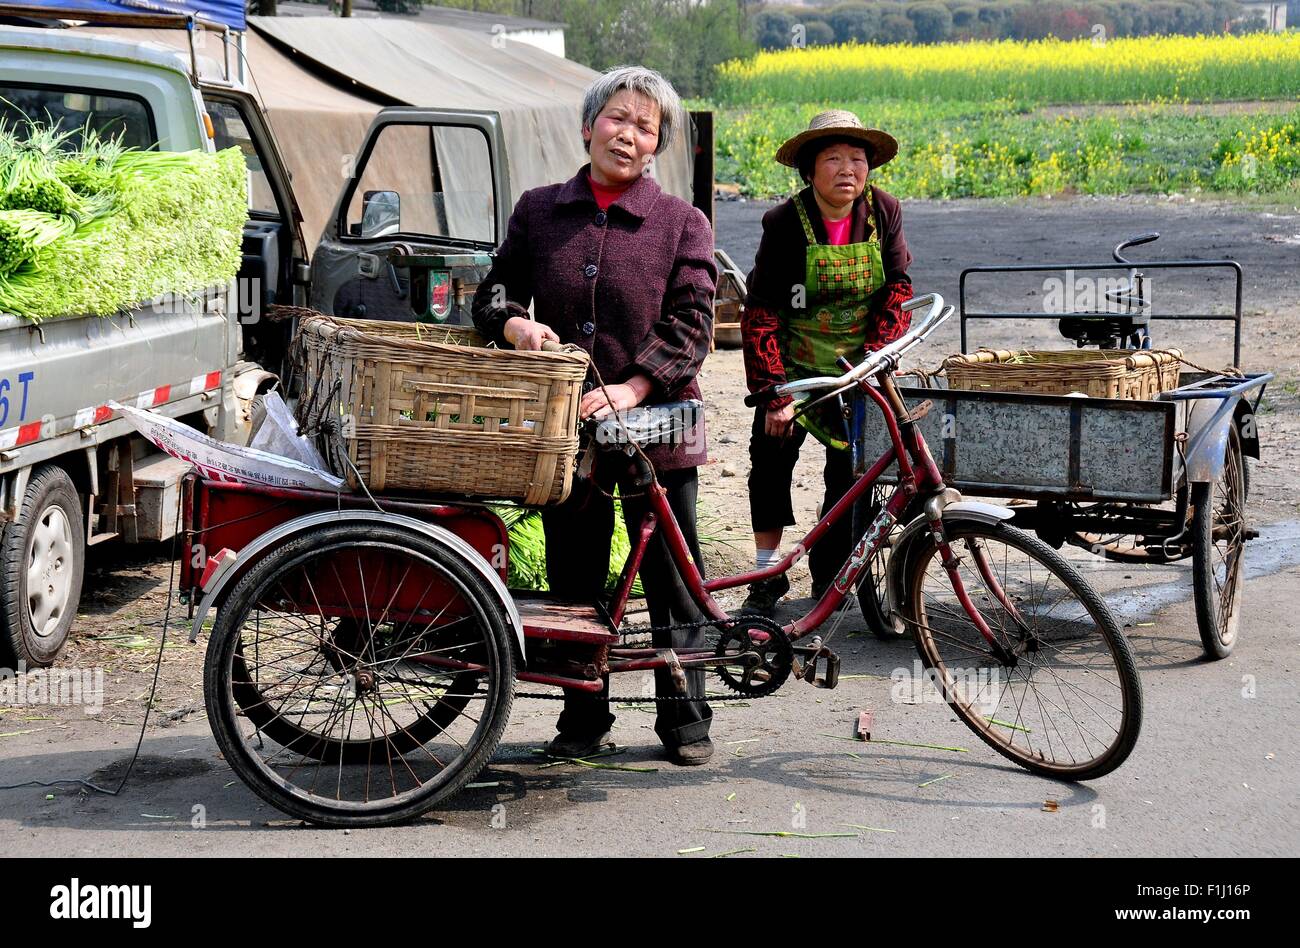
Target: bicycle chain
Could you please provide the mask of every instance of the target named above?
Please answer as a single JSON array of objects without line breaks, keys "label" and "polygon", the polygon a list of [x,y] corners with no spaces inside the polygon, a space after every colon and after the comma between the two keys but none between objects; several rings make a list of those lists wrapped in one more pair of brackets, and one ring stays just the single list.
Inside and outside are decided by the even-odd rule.
[{"label": "bicycle chain", "polygon": [[[641,646],[652,647],[654,633],[670,633],[682,630],[696,630],[712,627],[720,629],[743,621],[745,616],[733,616],[726,619],[709,619],[664,626],[639,626],[621,632],[619,647]],[[645,703],[663,704],[686,701],[745,701],[758,700],[755,696],[738,694],[732,695],[723,694],[694,697],[689,695],[651,696],[609,696],[609,702],[640,704]],[[567,694],[516,693],[514,699],[555,700],[566,700]],[[629,641],[635,636],[651,636],[650,642]],[[720,679],[716,670],[710,669],[711,673]]]}]

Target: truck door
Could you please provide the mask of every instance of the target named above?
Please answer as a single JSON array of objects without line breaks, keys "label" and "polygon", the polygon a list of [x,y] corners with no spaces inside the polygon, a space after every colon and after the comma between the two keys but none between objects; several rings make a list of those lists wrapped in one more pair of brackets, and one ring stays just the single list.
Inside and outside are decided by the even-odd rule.
[{"label": "truck door", "polygon": [[315,310],[348,318],[469,324],[472,295],[491,264],[491,255],[503,238],[511,206],[500,119],[496,113],[397,107],[381,110],[370,127],[312,260],[310,304]]},{"label": "truck door", "polygon": [[289,175],[262,111],[252,96],[237,89],[204,85],[202,93],[216,148],[239,147],[244,154],[249,174],[249,218],[244,227],[241,265],[238,275],[238,304],[244,357],[282,376],[289,339],[289,326],[264,319],[266,306],[295,303],[295,278],[300,264],[305,266],[306,252],[301,232],[301,214],[294,199]]}]

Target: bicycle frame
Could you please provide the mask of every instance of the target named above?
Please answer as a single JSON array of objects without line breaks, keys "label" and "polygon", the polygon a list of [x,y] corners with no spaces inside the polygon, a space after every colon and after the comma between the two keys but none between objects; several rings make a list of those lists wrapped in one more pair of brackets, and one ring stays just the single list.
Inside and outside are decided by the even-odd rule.
[{"label": "bicycle frame", "polygon": [[[891,445],[797,545],[772,567],[705,581],[691,555],[663,488],[653,479],[648,491],[650,510],[642,523],[615,590],[609,609],[610,622],[617,628],[625,614],[631,586],[647,546],[656,529],[662,529],[670,556],[694,602],[709,619],[726,620],[729,616],[712,597],[712,593],[771,578],[786,572],[826,535],[832,525],[850,513],[857,500],[896,462],[899,468],[898,484],[842,565],[830,587],[809,612],[782,628],[793,643],[817,629],[837,610],[880,549],[892,528],[914,497],[942,495],[948,488],[915,422],[922,415],[909,413],[894,383],[892,363],[879,374],[878,388],[864,378],[855,383],[880,409],[889,433]],[[1000,646],[980,613],[969,598],[957,569],[957,560],[943,535],[941,507],[936,506],[930,519],[955,595],[982,635],[996,651]],[[614,673],[668,667],[674,663],[657,648],[624,649],[610,648],[609,672]],[[712,648],[675,649],[674,657],[679,668],[717,664]],[[1014,616],[1015,610],[1005,598],[981,550],[975,556],[983,580]]]}]

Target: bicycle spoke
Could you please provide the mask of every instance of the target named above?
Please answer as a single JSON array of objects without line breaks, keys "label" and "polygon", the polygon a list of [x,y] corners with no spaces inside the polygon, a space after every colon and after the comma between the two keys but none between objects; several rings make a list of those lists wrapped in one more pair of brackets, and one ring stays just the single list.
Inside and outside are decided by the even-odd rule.
[{"label": "bicycle spoke", "polygon": [[962,606],[936,547],[928,546],[914,568],[909,623],[915,628],[918,647],[940,674],[946,698],[962,719],[1006,755],[1028,767],[1055,772],[1110,768],[1110,751],[1121,739],[1129,710],[1125,696],[1133,672],[1119,666],[1115,642],[1103,632],[1087,601],[1079,597],[1061,558],[1016,530],[970,526],[948,538],[951,547],[962,543],[963,554],[956,569],[974,609],[992,632],[1000,648],[990,648],[972,614]]},{"label": "bicycle spoke", "polygon": [[[438,783],[470,759],[493,720],[485,716],[496,692],[491,626],[475,601],[465,598],[463,581],[423,557],[399,548],[362,541],[343,551],[330,547],[292,562],[246,595],[242,625],[234,628],[228,681],[237,733],[257,771],[273,776],[275,791],[322,806],[394,805]],[[423,664],[420,659],[457,659],[480,670],[458,670]]]}]

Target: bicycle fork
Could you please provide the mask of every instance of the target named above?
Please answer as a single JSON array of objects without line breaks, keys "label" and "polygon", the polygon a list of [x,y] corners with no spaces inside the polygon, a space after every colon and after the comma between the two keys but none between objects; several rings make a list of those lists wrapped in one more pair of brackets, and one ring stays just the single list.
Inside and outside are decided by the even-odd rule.
[{"label": "bicycle fork", "polygon": [[[931,532],[937,548],[942,558],[941,562],[959,602],[978,631],[988,644],[994,657],[1005,666],[1014,667],[1017,661],[1015,654],[999,641],[967,591],[959,570],[962,558],[954,552],[943,529],[941,514],[930,522]],[[984,550],[968,540],[967,548],[986,587],[1013,619],[1020,628],[1028,632],[1028,627],[994,575]]]}]

